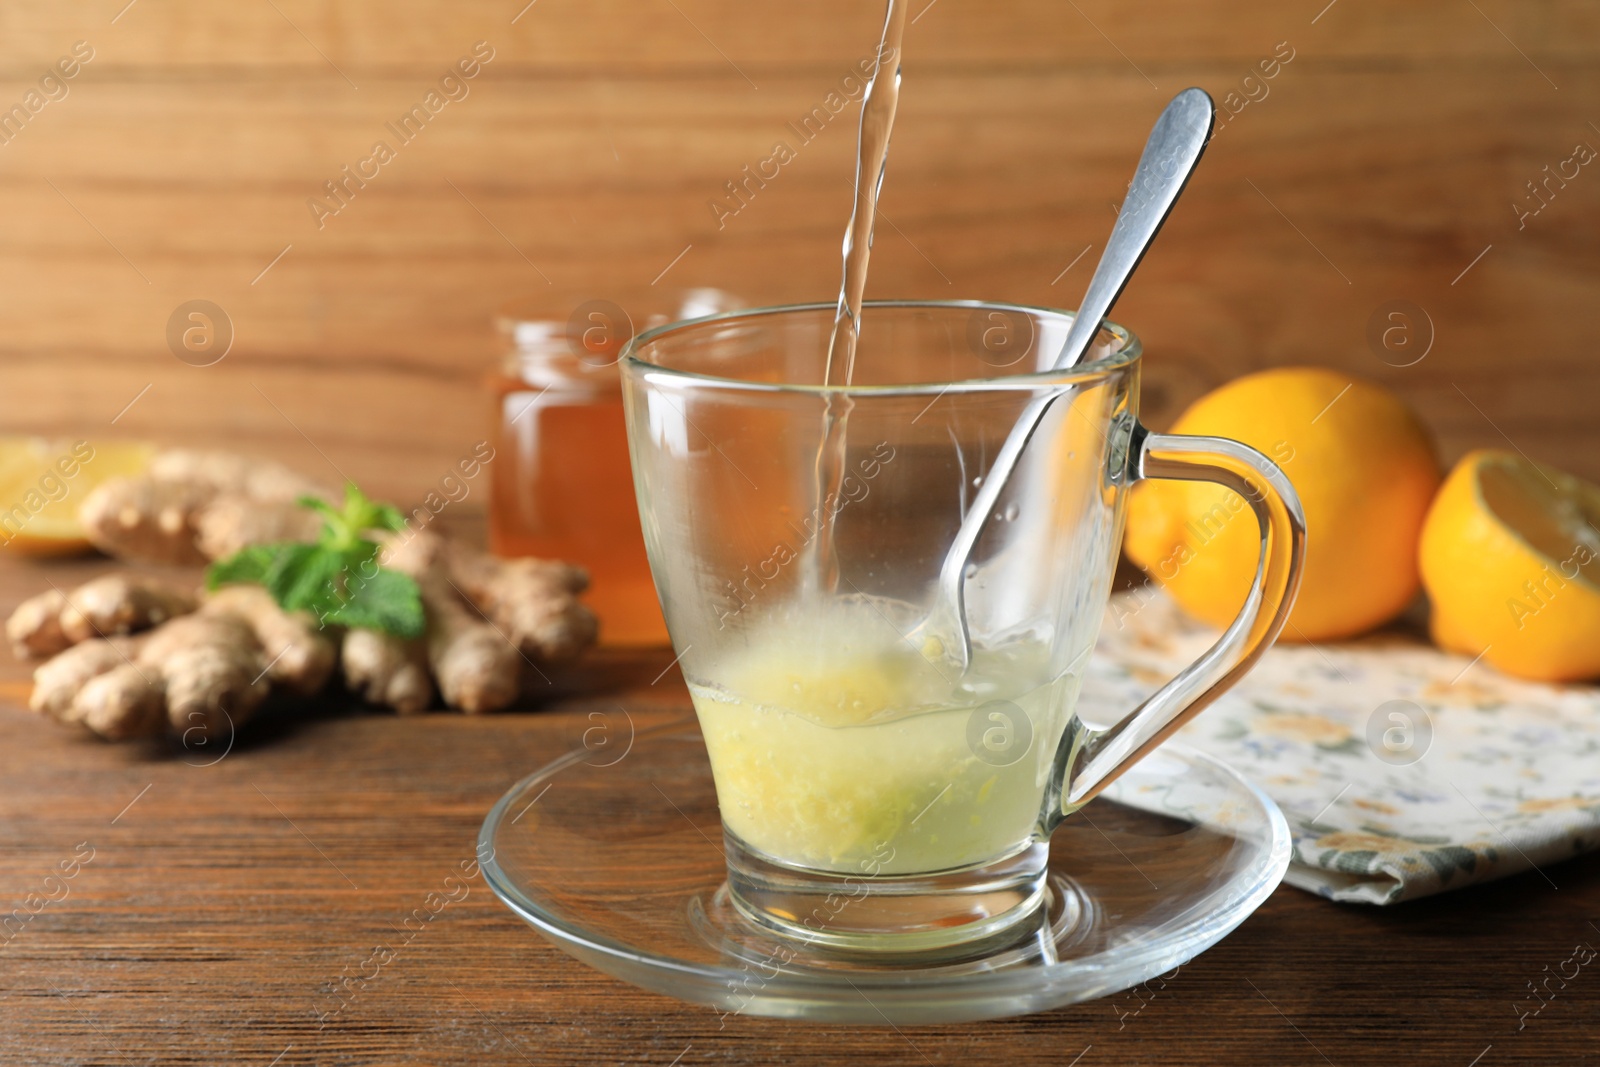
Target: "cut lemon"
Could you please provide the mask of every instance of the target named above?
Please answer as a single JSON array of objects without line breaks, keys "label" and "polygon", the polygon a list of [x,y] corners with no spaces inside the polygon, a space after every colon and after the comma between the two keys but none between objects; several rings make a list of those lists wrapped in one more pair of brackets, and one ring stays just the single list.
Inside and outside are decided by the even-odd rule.
[{"label": "cut lemon", "polygon": [[145,442],[68,440],[22,437],[0,437],[0,545],[8,552],[32,556],[73,555],[91,550],[76,517],[79,505],[93,488],[110,478],[138,474],[148,466],[156,447]]},{"label": "cut lemon", "polygon": [[1423,581],[1433,605],[1433,634],[1444,648],[1483,659],[1506,673],[1537,680],[1570,681],[1600,677],[1600,488],[1508,452],[1485,450],[1464,457],[1445,481],[1424,522],[1419,558]]}]

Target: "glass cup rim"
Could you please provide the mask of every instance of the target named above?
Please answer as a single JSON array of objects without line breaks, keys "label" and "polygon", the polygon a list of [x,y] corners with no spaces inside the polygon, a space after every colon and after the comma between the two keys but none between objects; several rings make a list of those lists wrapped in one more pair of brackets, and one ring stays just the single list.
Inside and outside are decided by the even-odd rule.
[{"label": "glass cup rim", "polygon": [[[833,385],[761,382],[676,369],[639,357],[639,350],[669,334],[743,318],[835,310],[835,302],[813,302],[740,309],[661,325],[635,335],[624,346],[618,365],[651,381],[679,379],[698,386],[767,394],[844,394],[856,396],[895,396],[1002,390],[1032,390],[1042,386],[1074,385],[1098,379],[1136,363],[1142,354],[1142,343],[1130,330],[1107,319],[1103,325],[1124,342],[1116,352],[1099,360],[1084,362],[1068,370],[1049,370],[921,383]],[[863,302],[863,312],[873,309],[988,309],[1071,320],[1077,312],[1048,306],[983,300],[929,300],[883,299]]]}]

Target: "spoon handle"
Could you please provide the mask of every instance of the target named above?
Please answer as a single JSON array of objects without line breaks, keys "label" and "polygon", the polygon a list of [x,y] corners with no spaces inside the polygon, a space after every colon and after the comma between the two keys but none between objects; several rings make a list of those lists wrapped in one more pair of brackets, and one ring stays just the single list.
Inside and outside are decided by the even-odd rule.
[{"label": "spoon handle", "polygon": [[[1214,110],[1211,98],[1201,89],[1191,88],[1179,93],[1159,116],[1143,152],[1123,206],[1088,289],[1070,327],[1053,369],[1069,369],[1083,360],[1104,319],[1170,211],[1203,152],[1211,132]],[[965,570],[985,523],[1035,430],[1052,404],[1071,389],[1067,388],[1035,397],[1028,403],[997,453],[942,562],[938,592],[929,615],[913,633],[931,638],[964,672],[970,664],[971,642],[965,614]]]},{"label": "spoon handle", "polygon": [[1188,88],[1177,95],[1160,115],[1147,141],[1114,228],[1054,365],[1057,370],[1071,368],[1083,360],[1103,322],[1170,212],[1204,150],[1213,128],[1214,106],[1208,94],[1200,88]]}]

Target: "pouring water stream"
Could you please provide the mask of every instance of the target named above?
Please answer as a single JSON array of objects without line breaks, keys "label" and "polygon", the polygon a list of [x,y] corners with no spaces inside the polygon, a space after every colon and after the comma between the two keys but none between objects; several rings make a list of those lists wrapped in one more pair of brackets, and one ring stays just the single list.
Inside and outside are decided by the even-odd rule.
[{"label": "pouring water stream", "polygon": [[[1087,355],[1103,321],[1164,222],[1204,150],[1212,129],[1214,105],[1205,91],[1193,87],[1178,94],[1159,117],[1146,144],[1120,214],[1053,368],[1060,371],[1076,366]],[[861,323],[861,310],[878,201],[886,170],[887,154],[900,91],[903,36],[907,23],[907,0],[889,0],[876,66],[863,98],[859,130],[854,204],[843,242],[843,277],[823,375],[823,385],[851,384]],[[965,612],[966,569],[986,522],[1032,435],[1051,406],[1071,391],[1065,387],[1029,402],[997,454],[942,563],[936,599],[928,616],[906,636],[916,644],[935,647],[964,674],[971,663],[971,639]],[[848,418],[853,402],[847,391],[827,394],[815,473],[818,527],[805,561],[811,587],[832,592],[840,581],[831,509],[824,505],[836,493],[844,473]]]},{"label": "pouring water stream", "polygon": [[[878,201],[886,171],[888,149],[900,93],[902,48],[909,0],[889,0],[874,72],[863,95],[858,138],[854,204],[844,236],[842,282],[823,375],[824,386],[852,383],[861,315]],[[818,529],[806,556],[807,579],[813,588],[834,592],[840,577],[834,542],[834,512],[824,502],[837,498],[846,470],[848,416],[854,402],[847,392],[831,392],[824,401],[822,444],[818,451],[814,478]]]}]

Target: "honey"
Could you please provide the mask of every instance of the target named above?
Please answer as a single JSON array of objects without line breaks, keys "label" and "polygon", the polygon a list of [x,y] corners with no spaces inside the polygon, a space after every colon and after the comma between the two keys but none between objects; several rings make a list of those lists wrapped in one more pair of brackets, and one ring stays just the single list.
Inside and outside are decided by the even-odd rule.
[{"label": "honey", "polygon": [[490,380],[493,407],[490,423],[495,431],[489,523],[490,549],[501,557],[533,556],[577,563],[588,570],[592,584],[584,599],[600,617],[600,642],[616,646],[666,645],[668,638],[645,551],[631,473],[617,364],[623,345],[638,331],[675,319],[710,314],[733,305],[730,297],[708,289],[681,294],[658,293],[622,300],[576,300],[569,309],[549,300],[537,310],[507,311],[497,323],[511,346]]}]

